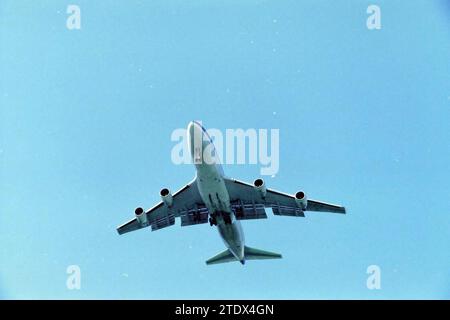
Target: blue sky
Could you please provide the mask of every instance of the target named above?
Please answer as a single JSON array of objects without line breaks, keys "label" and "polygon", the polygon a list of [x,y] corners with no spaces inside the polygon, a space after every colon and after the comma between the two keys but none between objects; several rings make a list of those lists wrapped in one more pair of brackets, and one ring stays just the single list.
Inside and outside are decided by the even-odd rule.
[{"label": "blue sky", "polygon": [[[2,0],[0,10],[0,298],[38,299],[175,298],[353,299],[450,298],[449,124],[450,114],[450,5],[445,1],[339,1],[339,5],[328,1],[167,1],[52,1],[38,2]],[[118,237],[115,227],[132,217],[135,206],[149,207],[158,201],[161,187],[177,190],[194,176],[193,166],[171,164],[172,130],[183,128],[195,118],[210,128],[275,128],[280,130],[280,169],[276,177],[264,177],[269,187],[293,193],[302,188],[310,198],[346,205],[347,216],[310,212],[306,218],[275,217],[268,211],[269,220],[243,222],[247,245],[283,253],[283,260],[249,262],[245,267],[235,263],[207,267],[203,261],[225,249],[216,229],[204,225],[182,228],[178,225],[151,234],[148,229]],[[229,176],[248,181],[260,176],[258,165],[226,165],[225,170]],[[66,29],[66,6],[73,3],[81,7],[81,30]],[[366,29],[367,7],[372,4],[381,6],[382,30]],[[66,289],[66,267],[75,264],[81,267],[81,290]],[[366,289],[367,267],[374,264],[381,268],[381,290]]]}]

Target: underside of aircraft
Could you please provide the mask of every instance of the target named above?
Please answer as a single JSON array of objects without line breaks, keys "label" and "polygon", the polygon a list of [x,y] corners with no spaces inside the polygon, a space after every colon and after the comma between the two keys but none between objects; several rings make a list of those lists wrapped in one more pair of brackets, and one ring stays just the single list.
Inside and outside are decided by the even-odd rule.
[{"label": "underside of aircraft", "polygon": [[[292,195],[267,188],[263,179],[259,178],[252,183],[248,183],[224,176],[220,164],[207,162],[195,162],[197,173],[196,177],[188,184],[173,194],[166,187],[160,191],[161,201],[147,211],[140,207],[135,209],[135,217],[117,228],[118,233],[122,234],[148,227],[153,231],[175,225],[175,218],[180,218],[182,227],[208,223],[212,226],[216,226],[225,244],[227,249],[206,261],[207,265],[234,261],[238,261],[244,264],[246,260],[275,259],[282,258],[280,254],[252,248],[245,246],[243,233],[240,220],[267,219],[266,208],[271,209],[274,215],[282,216],[305,217],[305,212],[326,212],[342,214],[347,213],[344,207],[315,200],[308,199],[302,190]],[[193,121],[188,125],[188,135],[193,159],[197,150],[194,136],[205,136],[200,145],[203,150],[213,143],[200,123]]]}]

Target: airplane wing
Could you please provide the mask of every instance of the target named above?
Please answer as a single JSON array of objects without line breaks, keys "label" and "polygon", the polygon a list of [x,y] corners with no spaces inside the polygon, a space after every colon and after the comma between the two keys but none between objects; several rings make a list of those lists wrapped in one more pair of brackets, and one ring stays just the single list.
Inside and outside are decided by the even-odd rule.
[{"label": "airplane wing", "polygon": [[122,234],[151,226],[151,230],[154,231],[173,225],[175,222],[175,218],[180,217],[181,219],[181,226],[185,226],[209,222],[208,221],[209,211],[204,204],[199,193],[196,181],[194,180],[173,194],[173,204],[169,207],[161,201],[151,208],[145,211],[145,215],[147,216],[147,222],[142,224],[135,218],[132,219],[117,228],[118,233]]},{"label": "airplane wing", "polygon": [[262,211],[266,208],[272,208],[274,215],[295,216],[304,217],[304,211],[311,211],[328,212],[345,214],[346,211],[344,207],[315,200],[307,200],[306,209],[300,208],[297,204],[294,196],[271,189],[266,189],[266,194],[263,198],[261,193],[251,184],[237,180],[226,178],[225,183],[229,193],[233,209],[235,210],[237,219],[243,219],[266,218],[267,216]]}]

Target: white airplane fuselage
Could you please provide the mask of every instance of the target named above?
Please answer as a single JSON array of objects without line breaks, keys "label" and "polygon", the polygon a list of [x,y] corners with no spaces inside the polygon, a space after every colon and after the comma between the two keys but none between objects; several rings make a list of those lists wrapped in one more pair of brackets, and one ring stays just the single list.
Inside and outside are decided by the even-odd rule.
[{"label": "white airplane fuselage", "polygon": [[161,200],[148,210],[138,206],[135,210],[135,217],[116,228],[119,235],[149,227],[155,231],[175,224],[175,218],[181,218],[181,226],[195,225],[209,222],[211,226],[216,226],[227,249],[219,253],[205,261],[207,265],[238,261],[243,264],[248,260],[282,259],[282,255],[278,253],[245,246],[244,235],[240,220],[259,219],[267,219],[266,208],[270,208],[274,215],[285,216],[305,217],[304,211],[327,212],[346,214],[345,207],[315,200],[307,199],[304,191],[299,191],[294,194],[290,194],[267,188],[261,178],[256,179],[251,183],[230,178],[225,176],[216,150],[213,141],[200,122],[192,121],[188,126],[186,134],[189,146],[189,150],[196,170],[195,178],[172,195],[167,187],[160,190]]},{"label": "white airplane fuselage", "polygon": [[235,257],[243,264],[245,263],[244,246],[245,242],[242,228],[239,220],[237,220],[231,207],[229,194],[224,181],[224,175],[222,167],[217,158],[213,159],[208,156],[216,152],[214,145],[208,134],[199,122],[194,121],[189,123],[187,131],[190,151],[197,173],[196,179],[199,192],[202,199],[209,211],[211,216],[211,223],[217,226],[220,235],[226,246]]}]

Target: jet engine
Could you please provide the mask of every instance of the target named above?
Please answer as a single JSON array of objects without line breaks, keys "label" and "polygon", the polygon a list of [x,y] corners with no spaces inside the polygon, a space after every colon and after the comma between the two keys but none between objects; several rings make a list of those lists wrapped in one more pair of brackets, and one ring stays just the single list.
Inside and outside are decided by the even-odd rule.
[{"label": "jet engine", "polygon": [[295,194],[295,200],[297,204],[302,210],[306,210],[307,206],[307,198],[304,192],[302,191],[300,191]]},{"label": "jet engine", "polygon": [[263,179],[257,178],[259,179],[254,180],[254,184],[253,182],[255,188],[260,194],[263,198],[265,197],[267,192],[265,184]]},{"label": "jet engine", "polygon": [[144,209],[140,207],[139,207],[135,209],[135,215],[138,222],[141,226],[145,226],[149,223],[148,222],[147,216]]},{"label": "jet engine", "polygon": [[171,207],[173,202],[173,198],[171,193],[170,193],[169,189],[165,188],[164,188],[160,191],[160,195],[162,200],[166,206]]}]

